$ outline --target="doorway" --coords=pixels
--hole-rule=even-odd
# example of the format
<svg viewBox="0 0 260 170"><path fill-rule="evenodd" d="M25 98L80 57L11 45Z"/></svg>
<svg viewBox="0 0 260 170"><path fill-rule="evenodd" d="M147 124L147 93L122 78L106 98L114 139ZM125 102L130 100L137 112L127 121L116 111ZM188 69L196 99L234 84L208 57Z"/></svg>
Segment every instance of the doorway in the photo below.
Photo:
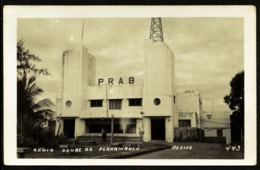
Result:
<svg viewBox="0 0 260 170"><path fill-rule="evenodd" d="M64 122L64 135L65 135L69 138L74 138L75 124L75 119L65 119Z"/></svg>
<svg viewBox="0 0 260 170"><path fill-rule="evenodd" d="M165 119L151 119L151 139L154 140L165 140Z"/></svg>

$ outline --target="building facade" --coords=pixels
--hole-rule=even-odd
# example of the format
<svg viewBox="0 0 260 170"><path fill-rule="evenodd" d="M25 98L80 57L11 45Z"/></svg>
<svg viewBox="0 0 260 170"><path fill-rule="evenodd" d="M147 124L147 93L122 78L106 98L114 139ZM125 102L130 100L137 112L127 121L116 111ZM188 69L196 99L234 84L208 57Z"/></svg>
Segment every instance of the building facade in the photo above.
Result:
<svg viewBox="0 0 260 170"><path fill-rule="evenodd" d="M145 40L144 58L144 63L143 68L144 72L143 81L139 82L135 82L135 77L129 75L128 79L122 79L121 77L104 79L102 78L96 78L96 66L95 57L89 53L85 47L81 46L75 49L64 51L63 56L62 87L61 99L57 103L57 114L60 118L59 122L60 126L56 126L56 132L64 134L70 138L74 138L80 136L88 136L92 138L101 138L102 133L106 133L109 138L113 130L114 138L140 139L141 133L143 141L158 140L164 140L168 142L179 141L217 141L212 138L218 138L222 130L222 141L226 139L226 143L230 143L229 115L223 114L213 114L210 121L207 113L203 112L201 96L199 90L176 92L175 85L175 69L174 56L171 50L165 42L155 42L151 40Z"/></svg>
<svg viewBox="0 0 260 170"><path fill-rule="evenodd" d="M202 124L204 132L204 141L207 142L216 142L230 144L231 142L231 138L230 119L230 113L228 112L216 112L212 113L208 112L203 112L202 116L202 120L203 124Z"/></svg>
<svg viewBox="0 0 260 170"><path fill-rule="evenodd" d="M145 40L144 73L143 83L135 83L135 78L130 75L126 81L121 78L109 78L106 80L95 77L95 57L88 53L88 50L82 46L76 49L65 51L63 54L62 93L58 108L61 120L60 121L61 125L59 131L71 138L84 135L99 136L105 131L109 136L111 132L111 124L113 116L113 131L115 137L139 137L143 131L143 140L147 141L159 139L172 142L174 137L174 116L176 112L176 105L174 69L174 56L171 50L165 42L154 42L151 40Z"/></svg>
<svg viewBox="0 0 260 170"><path fill-rule="evenodd" d="M201 96L199 90L192 90L194 91L190 91L178 92L176 95L176 111L174 128L175 138L174 136L174 141L203 141L203 136L204 136L203 132L201 128L202 126L202 122L201 118L202 114L202 101Z"/></svg>

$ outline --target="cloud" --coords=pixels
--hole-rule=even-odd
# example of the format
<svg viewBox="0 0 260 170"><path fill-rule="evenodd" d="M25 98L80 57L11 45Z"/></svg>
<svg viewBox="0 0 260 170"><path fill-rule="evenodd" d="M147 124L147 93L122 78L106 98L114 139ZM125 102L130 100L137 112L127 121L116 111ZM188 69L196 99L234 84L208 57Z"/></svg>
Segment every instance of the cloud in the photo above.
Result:
<svg viewBox="0 0 260 170"><path fill-rule="evenodd" d="M150 18L95 18L63 19L51 18L49 19L18 19L17 38L25 40L25 45L32 52L40 56L42 61L38 66L47 68L54 76L47 78L39 78L39 84L46 92L55 93L60 93L61 89L62 54L64 50L72 49L82 43L86 46L89 52L96 57L96 78L106 78L110 77L117 78L121 77L126 78L130 76L135 76L138 82L142 83L143 70L144 40L149 38ZM164 35L165 41L172 50L175 56L175 66L176 86L177 90L188 90L199 89L204 100L222 100L225 95L229 93L229 83L233 76L244 69L244 38L243 18L162 18ZM223 102L218 102L217 109L227 109ZM84 21L84 31L82 40L82 24Z"/></svg>

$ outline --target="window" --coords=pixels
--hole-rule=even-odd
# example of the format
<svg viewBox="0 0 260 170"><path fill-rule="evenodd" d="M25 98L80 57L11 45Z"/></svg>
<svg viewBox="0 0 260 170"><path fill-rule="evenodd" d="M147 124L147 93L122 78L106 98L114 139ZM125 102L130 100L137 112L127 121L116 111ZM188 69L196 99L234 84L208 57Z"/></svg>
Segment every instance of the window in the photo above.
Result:
<svg viewBox="0 0 260 170"><path fill-rule="evenodd" d="M129 99L129 106L142 106L142 99L140 98L137 98L133 99Z"/></svg>
<svg viewBox="0 0 260 170"><path fill-rule="evenodd" d="M66 100L66 106L69 107L73 104L72 103L69 99L67 102Z"/></svg>
<svg viewBox="0 0 260 170"><path fill-rule="evenodd" d="M102 133L102 129L107 133L111 133L111 124L102 124L104 125L100 124L88 124L89 131L87 132L92 133Z"/></svg>
<svg viewBox="0 0 260 170"><path fill-rule="evenodd" d="M114 123L114 130L113 128L114 132L115 133L123 133L123 125L116 123Z"/></svg>
<svg viewBox="0 0 260 170"><path fill-rule="evenodd" d="M217 137L223 137L223 133L222 129L217 129Z"/></svg>
<svg viewBox="0 0 260 170"><path fill-rule="evenodd" d="M106 133L111 133L111 124L105 124L101 127L103 127Z"/></svg>
<svg viewBox="0 0 260 170"><path fill-rule="evenodd" d="M121 110L122 106L122 100L120 99L112 99L114 100L109 100L109 109L112 110Z"/></svg>
<svg viewBox="0 0 260 170"><path fill-rule="evenodd" d="M101 124L89 124L88 128L89 126L89 133L101 133L102 131L102 129Z"/></svg>
<svg viewBox="0 0 260 170"><path fill-rule="evenodd" d="M179 127L191 127L191 120L179 120Z"/></svg>
<svg viewBox="0 0 260 170"><path fill-rule="evenodd" d="M90 100L90 107L102 107L103 101L101 100Z"/></svg>
<svg viewBox="0 0 260 170"><path fill-rule="evenodd" d="M87 119L86 122L86 133L102 133L102 129L105 130L106 133L111 133L111 119ZM121 119L115 118L114 121L113 131L114 133L129 134L136 134L136 119Z"/></svg>
<svg viewBox="0 0 260 170"><path fill-rule="evenodd" d="M176 102L176 96L173 96L173 101L175 105Z"/></svg>
<svg viewBox="0 0 260 170"><path fill-rule="evenodd" d="M153 102L155 105L159 105L161 102L162 101L158 98L155 98Z"/></svg>
<svg viewBox="0 0 260 170"><path fill-rule="evenodd" d="M110 133L111 131L111 120L107 119L87 119L86 122L86 133L102 133L102 129L106 131L106 133Z"/></svg>

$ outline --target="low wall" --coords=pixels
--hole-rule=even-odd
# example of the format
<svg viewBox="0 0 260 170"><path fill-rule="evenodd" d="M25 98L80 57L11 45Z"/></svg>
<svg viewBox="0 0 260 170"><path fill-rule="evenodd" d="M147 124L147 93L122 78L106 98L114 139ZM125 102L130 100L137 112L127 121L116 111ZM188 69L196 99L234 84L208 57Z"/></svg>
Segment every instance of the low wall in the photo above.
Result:
<svg viewBox="0 0 260 170"><path fill-rule="evenodd" d="M114 136L114 140L112 141L117 142L132 141L140 141L140 137L136 137L122 136ZM97 142L102 142L103 140L104 139L100 136L80 136L78 137L79 141L84 141L85 139L85 141L89 140L93 140ZM106 141L110 141L111 139L110 135L109 137L108 135L106 138Z"/></svg>
<svg viewBox="0 0 260 170"><path fill-rule="evenodd" d="M202 142L204 137L204 131L202 129L196 128L174 128L174 142L192 142L196 141L197 142Z"/></svg>

